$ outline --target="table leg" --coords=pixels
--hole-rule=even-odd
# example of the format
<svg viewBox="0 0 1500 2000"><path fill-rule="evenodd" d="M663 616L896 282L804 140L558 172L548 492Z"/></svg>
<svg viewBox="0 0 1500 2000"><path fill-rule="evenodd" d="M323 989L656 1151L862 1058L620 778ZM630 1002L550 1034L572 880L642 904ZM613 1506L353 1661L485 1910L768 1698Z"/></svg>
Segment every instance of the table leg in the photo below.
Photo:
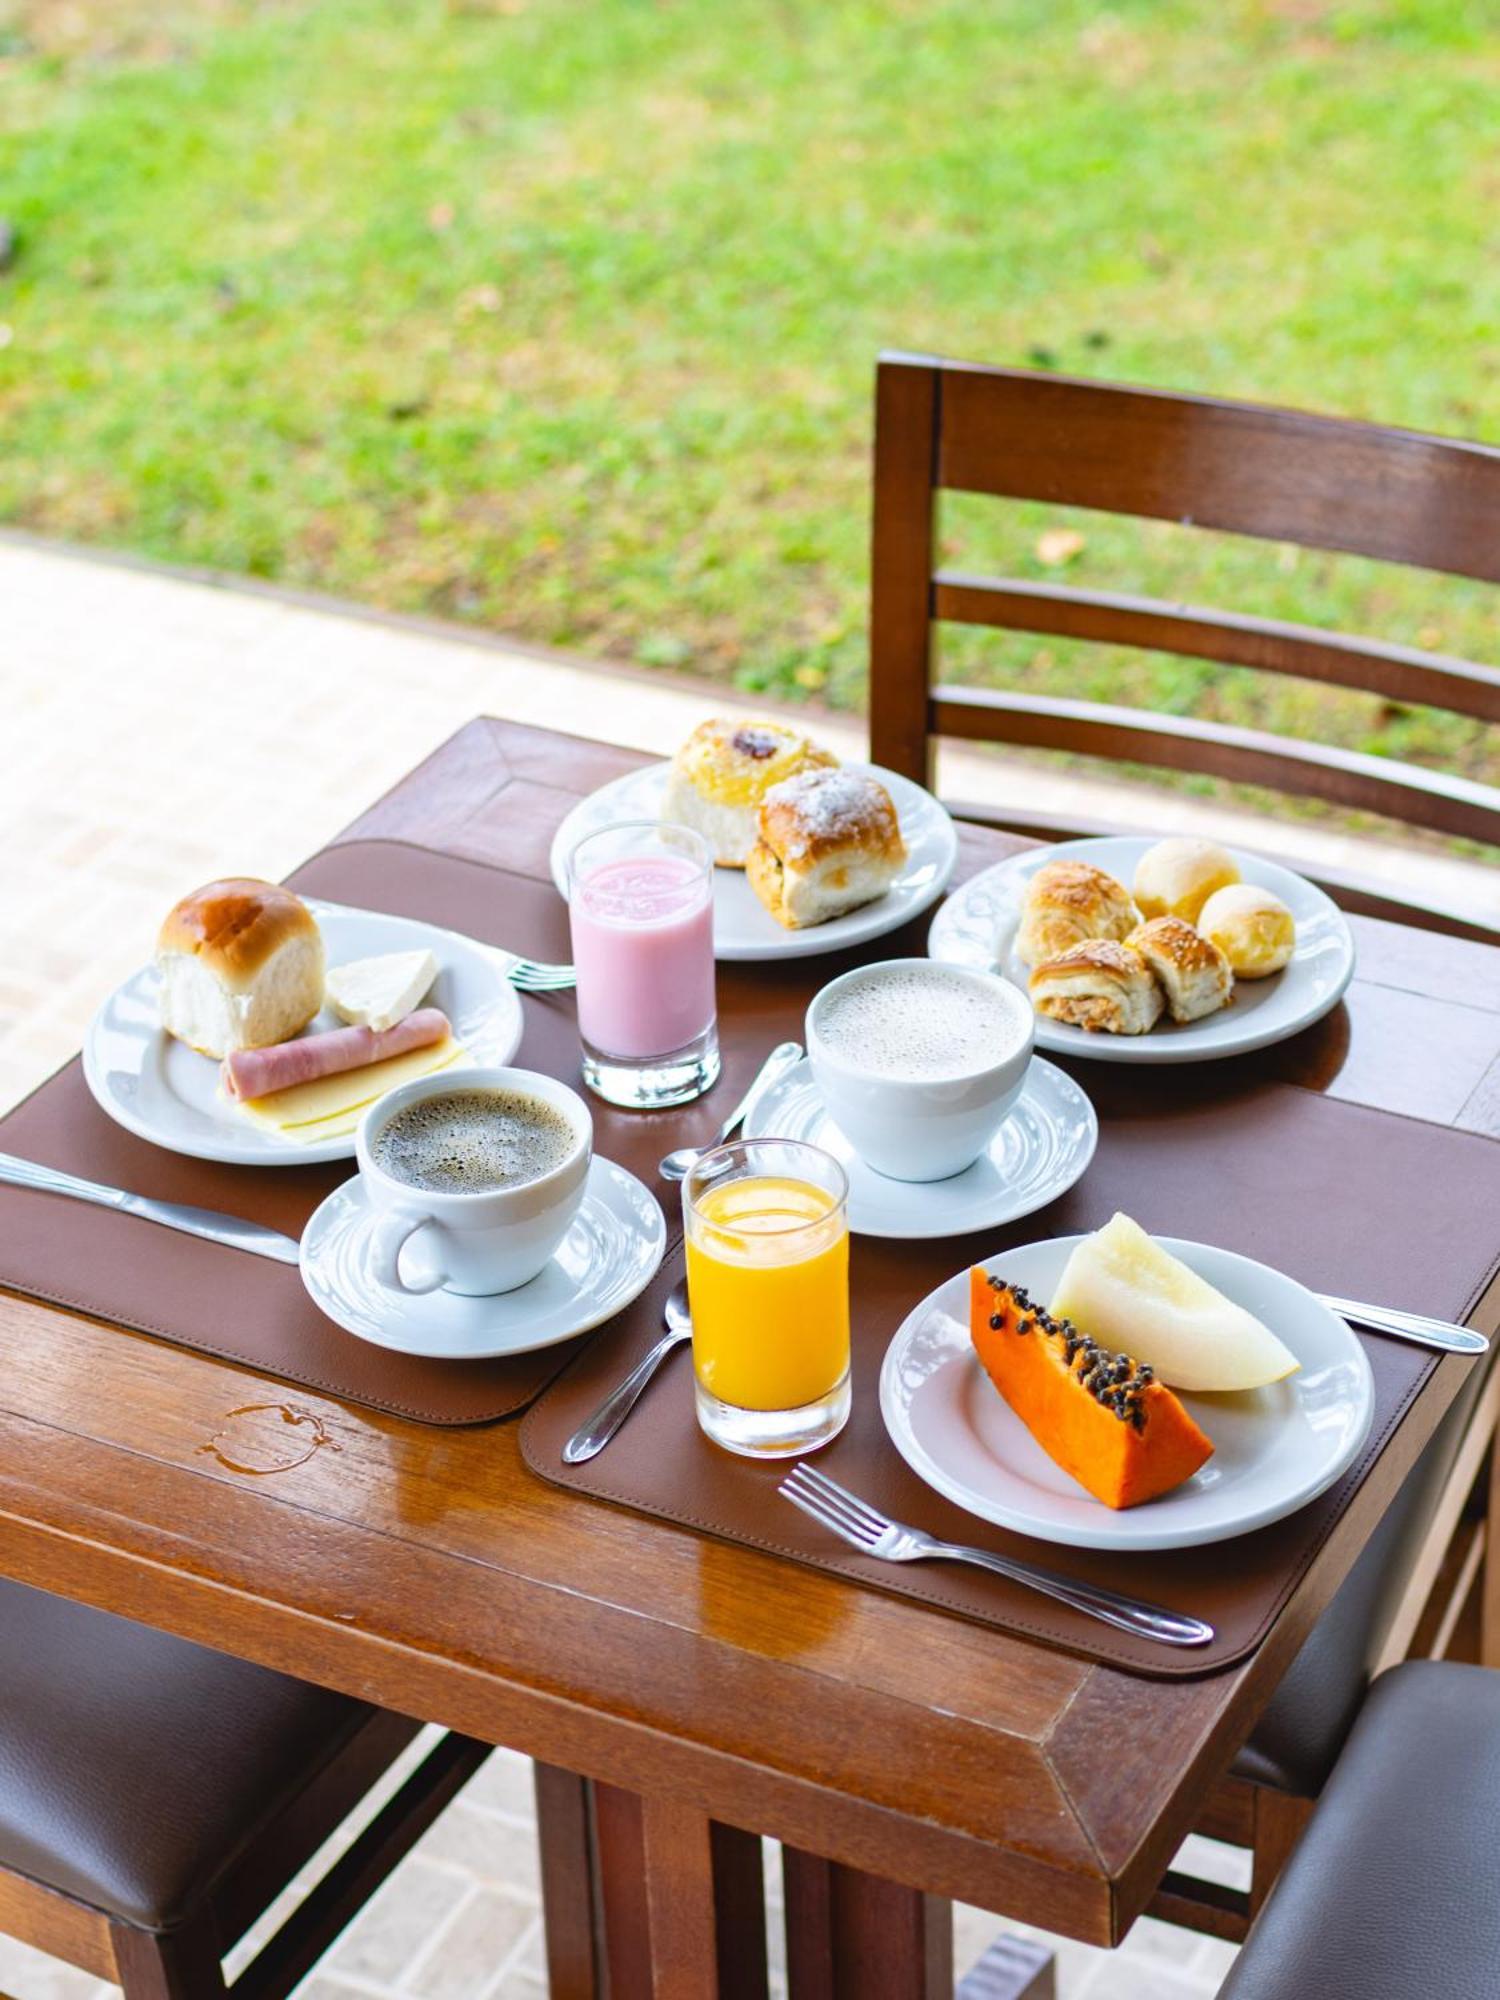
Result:
<svg viewBox="0 0 1500 2000"><path fill-rule="evenodd" d="M877 1993L885 2000L951 2000L954 1990L951 1904L944 1900L786 1846L783 1857L789 2000L860 2000Z"/></svg>
<svg viewBox="0 0 1500 2000"><path fill-rule="evenodd" d="M756 1837L714 1822L696 1810L582 1779L553 1767L537 1766L537 1792L549 1985L555 2000L767 2000L767 1961L761 1845Z"/></svg>
<svg viewBox="0 0 1500 2000"><path fill-rule="evenodd" d="M534 1766L534 1776L549 1994L552 2000L603 2000L602 1939L594 1872L594 1839L591 1789L587 1780L567 1770L538 1762Z"/></svg>

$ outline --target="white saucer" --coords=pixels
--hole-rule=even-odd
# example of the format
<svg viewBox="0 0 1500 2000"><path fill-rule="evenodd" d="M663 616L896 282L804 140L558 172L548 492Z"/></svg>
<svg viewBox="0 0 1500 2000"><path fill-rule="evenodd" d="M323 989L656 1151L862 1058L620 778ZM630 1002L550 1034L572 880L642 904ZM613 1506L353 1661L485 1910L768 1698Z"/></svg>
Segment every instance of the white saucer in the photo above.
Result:
<svg viewBox="0 0 1500 2000"><path fill-rule="evenodd" d="M99 1106L124 1128L163 1148L194 1157L259 1166L298 1166L354 1157L353 1133L306 1144L251 1123L219 1090L220 1064L167 1035L161 1028L155 967L141 967L102 1003L88 1027L83 1048L84 1077ZM306 898L321 931L330 966L377 954L431 948L440 967L427 1001L445 1012L471 1063L504 1067L515 1055L523 1034L522 1002L508 978L504 955L469 937L431 924ZM327 1008L309 1026L314 1032L342 1025Z"/></svg>
<svg viewBox="0 0 1500 2000"><path fill-rule="evenodd" d="M746 1138L783 1137L818 1145L839 1159L849 1178L848 1224L854 1233L897 1239L937 1238L993 1228L1033 1212L1065 1193L1082 1175L1093 1157L1099 1132L1093 1106L1081 1087L1062 1071L1041 1059L1032 1060L1020 1098L985 1154L963 1173L937 1182L900 1182L866 1167L830 1117L805 1058L757 1099L743 1127Z"/></svg>
<svg viewBox="0 0 1500 2000"><path fill-rule="evenodd" d="M1239 849L1234 854L1246 882L1272 891L1288 905L1296 921L1297 939L1293 957L1281 973L1259 980L1237 980L1231 1005L1185 1025L1164 1021L1146 1035L1124 1036L1087 1030L1037 1016L1036 1045L1051 1052L1117 1063L1161 1065L1204 1061L1251 1052L1288 1038L1325 1016L1338 1002L1354 976L1355 945L1347 918L1321 889L1285 866ZM929 931L928 951L935 960L995 969L1026 991L1030 973L1014 950L1022 897L1031 874L1050 861L1068 859L1090 862L1129 886L1140 857L1153 842L1143 835L1085 839L1030 849L989 867L967 881L938 909Z"/></svg>
<svg viewBox="0 0 1500 2000"><path fill-rule="evenodd" d="M443 1289L422 1295L399 1294L379 1284L368 1271L368 1249L374 1218L358 1175L328 1196L310 1219L301 1238L301 1272L308 1291L321 1310L351 1334L387 1349L431 1359L473 1360L521 1354L555 1344L598 1325L629 1305L655 1276L665 1250L666 1226L660 1205L642 1183L620 1166L595 1156L580 1213L547 1268L531 1283L505 1294L468 1298Z"/></svg>
<svg viewBox="0 0 1500 2000"><path fill-rule="evenodd" d="M775 921L752 890L743 869L716 868L714 878L714 938L717 959L753 961L821 955L884 935L928 908L944 890L957 863L957 833L949 813L929 791L883 767L854 763L846 768L871 772L884 784L895 806L908 856L890 890L875 901L815 927L790 931ZM582 799L567 815L554 836L550 852L551 873L561 895L567 896L567 858L585 836L621 819L657 820L670 764L663 762L624 775Z"/></svg>
<svg viewBox="0 0 1500 2000"><path fill-rule="evenodd" d="M1164 1247L1276 1331L1302 1365L1289 1379L1268 1387L1234 1394L1183 1394L1182 1401L1216 1447L1212 1457L1186 1483L1158 1499L1117 1512L1093 1497L1049 1457L989 1381L970 1342L968 1270L955 1274L914 1309L891 1340L880 1378L881 1411L892 1440L911 1468L933 1488L979 1518L1026 1535L1079 1547L1144 1550L1186 1547L1228 1539L1284 1517L1329 1488L1350 1466L1368 1434L1375 1403L1370 1365L1352 1329L1299 1283L1273 1268L1216 1247L1162 1237ZM1042 1301L1052 1296L1077 1236L1024 1245L981 1261Z"/></svg>

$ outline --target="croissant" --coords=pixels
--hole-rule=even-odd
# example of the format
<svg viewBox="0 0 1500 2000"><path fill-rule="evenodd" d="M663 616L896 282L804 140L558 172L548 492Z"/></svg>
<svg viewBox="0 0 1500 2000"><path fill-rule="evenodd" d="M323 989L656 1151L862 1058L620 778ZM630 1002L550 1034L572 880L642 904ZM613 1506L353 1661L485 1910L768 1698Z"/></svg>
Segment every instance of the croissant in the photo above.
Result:
<svg viewBox="0 0 1500 2000"><path fill-rule="evenodd" d="M1128 892L1113 876L1085 861L1057 859L1038 868L1027 885L1016 943L1017 955L1030 967L1054 958L1076 944L1093 939L1121 940L1140 923L1140 915Z"/></svg>
<svg viewBox="0 0 1500 2000"><path fill-rule="evenodd" d="M1183 1022L1199 1019L1222 1008L1232 997L1233 971L1224 951L1179 917L1165 916L1152 919L1131 934L1126 944L1140 954L1162 988L1173 1020Z"/></svg>
<svg viewBox="0 0 1500 2000"><path fill-rule="evenodd" d="M1094 1032L1130 1035L1147 1034L1161 1016L1164 1006L1163 993L1141 955L1125 943L1107 939L1091 939L1075 945L1034 968L1029 981L1034 1008L1041 1015Z"/></svg>

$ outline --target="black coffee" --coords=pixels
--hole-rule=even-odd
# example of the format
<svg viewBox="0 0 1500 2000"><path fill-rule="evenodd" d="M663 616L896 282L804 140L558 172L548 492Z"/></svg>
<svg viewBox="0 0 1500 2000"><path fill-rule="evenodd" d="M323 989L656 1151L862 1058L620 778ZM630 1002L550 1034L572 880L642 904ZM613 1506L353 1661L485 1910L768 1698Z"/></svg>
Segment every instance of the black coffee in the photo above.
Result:
<svg viewBox="0 0 1500 2000"><path fill-rule="evenodd" d="M545 1100L521 1092L472 1086L434 1094L407 1105L381 1129L371 1150L377 1167L416 1189L445 1193L485 1192L512 1187L538 1179L561 1165L575 1148L575 1129L564 1115Z"/></svg>

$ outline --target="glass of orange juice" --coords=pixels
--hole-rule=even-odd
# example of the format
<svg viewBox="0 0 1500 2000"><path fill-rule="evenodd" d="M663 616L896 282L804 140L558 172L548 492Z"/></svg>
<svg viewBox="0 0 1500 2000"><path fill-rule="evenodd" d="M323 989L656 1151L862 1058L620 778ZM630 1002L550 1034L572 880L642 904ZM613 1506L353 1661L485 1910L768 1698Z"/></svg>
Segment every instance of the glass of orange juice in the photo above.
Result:
<svg viewBox="0 0 1500 2000"><path fill-rule="evenodd" d="M819 1148L791 1140L765 1139L724 1145L701 1157L683 1182L687 1269L698 1418L706 1435L731 1451L756 1458L802 1454L833 1438L847 1421L850 1405L847 1179L837 1159Z"/></svg>

